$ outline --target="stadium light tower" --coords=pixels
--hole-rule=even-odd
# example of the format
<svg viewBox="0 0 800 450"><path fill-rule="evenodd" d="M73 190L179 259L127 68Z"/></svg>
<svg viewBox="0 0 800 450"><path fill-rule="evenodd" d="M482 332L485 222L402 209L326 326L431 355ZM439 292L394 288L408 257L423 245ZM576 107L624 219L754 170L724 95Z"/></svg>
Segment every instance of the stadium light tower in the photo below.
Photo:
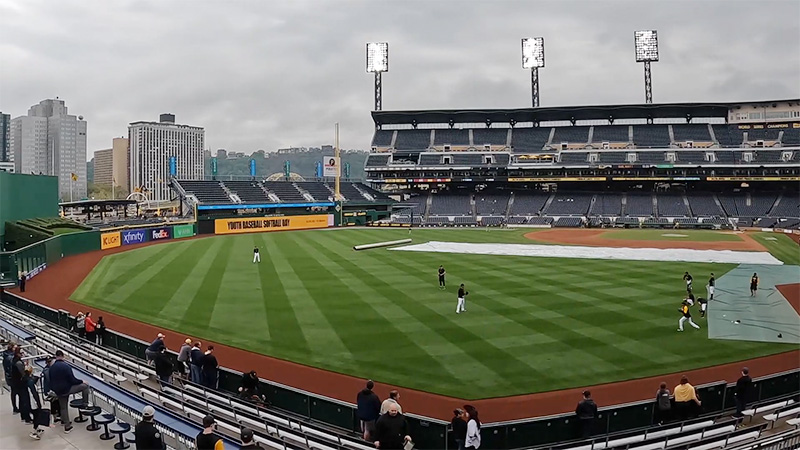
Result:
<svg viewBox="0 0 800 450"><path fill-rule="evenodd" d="M374 93L375 99L374 110L379 112L382 108L382 91L381 74L388 71L388 42L373 42L366 44L367 56L367 65L366 69L368 73L374 73L375 80Z"/></svg>
<svg viewBox="0 0 800 450"><path fill-rule="evenodd" d="M651 62L659 62L657 30L641 30L634 33L635 41L635 48L636 62L644 62L644 71L646 103L652 104Z"/></svg>
<svg viewBox="0 0 800 450"><path fill-rule="evenodd" d="M539 86L538 69L545 67L544 46L544 37L536 37L534 38L522 38L522 68L531 70L532 98L532 107L539 107Z"/></svg>

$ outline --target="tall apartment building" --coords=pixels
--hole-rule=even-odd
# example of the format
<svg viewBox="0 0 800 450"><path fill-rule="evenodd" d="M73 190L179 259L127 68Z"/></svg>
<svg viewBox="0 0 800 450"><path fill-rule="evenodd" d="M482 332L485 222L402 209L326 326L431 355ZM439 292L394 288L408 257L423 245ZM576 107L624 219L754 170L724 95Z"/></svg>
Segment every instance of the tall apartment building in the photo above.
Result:
<svg viewBox="0 0 800 450"><path fill-rule="evenodd" d="M150 200L159 201L169 200L173 195L168 185L170 177L169 161L171 157L176 157L177 178L189 180L202 180L204 176L204 129L200 127L176 124L174 114L161 114L158 122L134 122L129 124L130 191L141 190Z"/></svg>
<svg viewBox="0 0 800 450"><path fill-rule="evenodd" d="M94 156L94 183L100 185L109 186L113 186L117 189L116 193L130 192L128 180L129 176L128 138L114 138L112 142L112 148L95 151Z"/></svg>
<svg viewBox="0 0 800 450"><path fill-rule="evenodd" d="M10 138L10 147L17 173L55 175L59 180L59 196L62 201L77 200L87 196L86 162L86 139L87 125L82 116L69 115L64 101L57 98L44 100L30 108L27 115L15 118L11 121Z"/></svg>
<svg viewBox="0 0 800 450"><path fill-rule="evenodd" d="M12 156L10 153L10 133L11 119L10 115L0 112L0 162L4 162L13 161Z"/></svg>

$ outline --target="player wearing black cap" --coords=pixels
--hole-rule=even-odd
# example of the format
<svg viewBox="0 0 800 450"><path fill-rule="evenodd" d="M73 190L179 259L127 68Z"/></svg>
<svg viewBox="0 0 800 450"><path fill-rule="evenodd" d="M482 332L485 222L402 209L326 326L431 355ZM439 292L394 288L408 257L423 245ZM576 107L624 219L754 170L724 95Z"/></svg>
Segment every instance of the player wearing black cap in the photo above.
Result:
<svg viewBox="0 0 800 450"><path fill-rule="evenodd" d="M445 282L445 278L446 272L443 266L441 264L438 270L438 274L439 288L444 290L446 286Z"/></svg>
<svg viewBox="0 0 800 450"><path fill-rule="evenodd" d="M456 311L457 314L459 314L466 311L465 304L465 297L470 293L465 290L465 285L462 283L459 288L457 296L458 301Z"/></svg>

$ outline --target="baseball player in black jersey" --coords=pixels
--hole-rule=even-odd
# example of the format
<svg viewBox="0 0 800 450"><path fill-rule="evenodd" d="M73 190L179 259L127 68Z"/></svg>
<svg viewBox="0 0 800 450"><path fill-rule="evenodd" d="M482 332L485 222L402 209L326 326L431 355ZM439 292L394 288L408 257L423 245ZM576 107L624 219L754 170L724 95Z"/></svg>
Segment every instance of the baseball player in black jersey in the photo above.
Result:
<svg viewBox="0 0 800 450"><path fill-rule="evenodd" d="M707 288L708 296L708 300L713 300L715 288L715 276L712 272L708 282Z"/></svg>
<svg viewBox="0 0 800 450"><path fill-rule="evenodd" d="M688 271L684 273L683 279L686 283L686 287L687 293L691 293L692 291L692 277L689 273Z"/></svg>
<svg viewBox="0 0 800 450"><path fill-rule="evenodd" d="M457 315L458 313L466 311L465 304L465 298L469 293L465 288L464 284L462 283L459 288L458 293L458 301L456 311Z"/></svg>
<svg viewBox="0 0 800 450"><path fill-rule="evenodd" d="M701 318L704 318L706 314L707 304L708 304L708 300L702 297L697 297L697 301L699 304L700 308L700 312Z"/></svg>
<svg viewBox="0 0 800 450"><path fill-rule="evenodd" d="M260 252L258 247L254 247L254 250L253 263L257 263L256 262L260 263Z"/></svg>
<svg viewBox="0 0 800 450"><path fill-rule="evenodd" d="M445 279L446 272L443 266L440 265L439 269L438 270L438 275L439 287L440 289L444 289L446 288Z"/></svg>

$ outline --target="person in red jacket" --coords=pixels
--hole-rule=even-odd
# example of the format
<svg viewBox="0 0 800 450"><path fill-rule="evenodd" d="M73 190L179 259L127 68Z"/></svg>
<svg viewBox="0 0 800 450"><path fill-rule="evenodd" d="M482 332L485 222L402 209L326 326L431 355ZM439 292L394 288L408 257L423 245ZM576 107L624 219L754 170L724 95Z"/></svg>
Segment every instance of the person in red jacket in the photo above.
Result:
<svg viewBox="0 0 800 450"><path fill-rule="evenodd" d="M85 319L85 323L86 339L95 344L96 339L95 335L96 329L97 324L93 321L91 312L87 312Z"/></svg>

